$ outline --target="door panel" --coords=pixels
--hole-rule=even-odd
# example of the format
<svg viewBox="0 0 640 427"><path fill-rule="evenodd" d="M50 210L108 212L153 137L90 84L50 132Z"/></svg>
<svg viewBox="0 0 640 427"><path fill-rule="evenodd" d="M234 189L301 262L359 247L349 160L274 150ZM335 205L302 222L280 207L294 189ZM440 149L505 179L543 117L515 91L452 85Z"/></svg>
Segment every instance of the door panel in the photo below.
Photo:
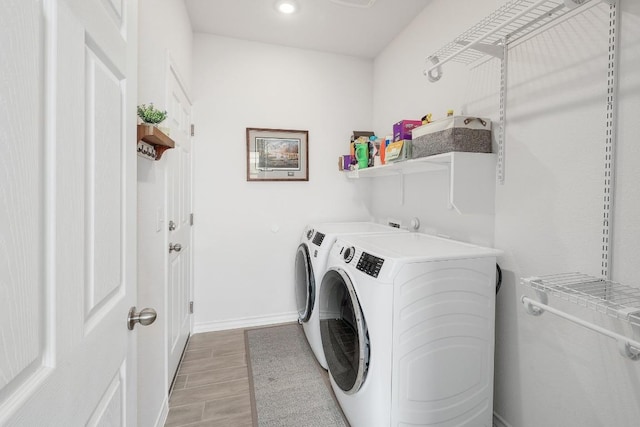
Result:
<svg viewBox="0 0 640 427"><path fill-rule="evenodd" d="M136 34L135 1L122 4L120 25L107 13L102 0L52 0L30 1L10 0L9 15L2 13L0 25L13 42L3 51L9 59L2 62L0 85L3 98L8 94L8 109L1 111L0 174L4 180L0 196L0 310L0 426L135 424L135 364L130 355L135 353L135 334L126 329L126 316L135 296L135 61L135 39L128 45L125 34Z"/></svg>
<svg viewBox="0 0 640 427"><path fill-rule="evenodd" d="M171 316L170 323L170 343L172 351L177 344L180 333L181 304L180 291L180 287L182 283L182 256L175 256L170 262L169 270L171 274L169 278L170 282L173 286L171 286L169 303L171 304L170 312Z"/></svg>
<svg viewBox="0 0 640 427"><path fill-rule="evenodd" d="M122 211L123 202L122 183L122 128L121 119L123 115L123 80L118 70L108 65L108 58L91 43L85 51L86 71L86 116L87 124L85 132L86 156L86 218L86 278L85 282L86 312L90 318L98 307L102 306L112 300L116 292L122 285L121 254L125 252L122 243L122 219L118 212ZM112 143L119 140L120 144Z"/></svg>
<svg viewBox="0 0 640 427"><path fill-rule="evenodd" d="M16 4L4 10L0 17L0 27L10 34L17 33L19 26L24 28L23 37L10 38L9 43L2 42L3 53L15 61L0 61L0 90L3 100L0 106L0 173L3 177L0 193L0 222L3 226L0 231L0 342L13 344L0 346L0 408L10 399L13 392L27 387L28 382L33 381L46 367L44 360L49 354L47 350L48 337L45 327L45 309L49 302L44 276L45 268L44 204L42 196L45 192L44 158L32 154L45 152L43 129L41 125L42 111L36 108L30 117L34 124L26 127L26 119L19 120L10 110L29 111L44 104L44 89L42 83L44 64L42 56L26 56L21 53L28 51L40 51L43 47L43 15L42 6L36 2L20 2Z"/></svg>
<svg viewBox="0 0 640 427"><path fill-rule="evenodd" d="M109 15L113 20L116 26L123 27L124 22L123 21L123 12L124 8L123 4L124 0L101 0L106 10Z"/></svg>
<svg viewBox="0 0 640 427"><path fill-rule="evenodd" d="M122 421L123 405L125 394L126 385L125 381L125 371L124 366L117 373L107 388L97 405L95 410L87 424L89 426L116 426L121 425Z"/></svg>

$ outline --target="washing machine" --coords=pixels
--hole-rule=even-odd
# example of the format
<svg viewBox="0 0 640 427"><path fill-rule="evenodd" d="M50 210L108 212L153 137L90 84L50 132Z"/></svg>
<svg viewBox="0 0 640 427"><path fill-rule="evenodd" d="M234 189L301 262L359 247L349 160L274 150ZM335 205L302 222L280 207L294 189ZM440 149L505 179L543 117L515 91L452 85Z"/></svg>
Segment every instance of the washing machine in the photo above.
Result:
<svg viewBox="0 0 640 427"><path fill-rule="evenodd" d="M342 222L340 223L320 223L308 225L303 232L296 252L295 267L295 292L299 321L303 326L305 335L316 358L323 368L327 370L327 365L322 347L317 310L315 309L318 293L318 286L324 274L328 257L331 247L338 236L361 234L367 235L374 234L409 234L407 230L370 222Z"/></svg>
<svg viewBox="0 0 640 427"><path fill-rule="evenodd" d="M331 385L338 401L352 427L397 426L492 426L496 259L500 251L418 233L388 235L348 236L339 237L332 247L319 293L318 310L322 344L328 365Z"/></svg>

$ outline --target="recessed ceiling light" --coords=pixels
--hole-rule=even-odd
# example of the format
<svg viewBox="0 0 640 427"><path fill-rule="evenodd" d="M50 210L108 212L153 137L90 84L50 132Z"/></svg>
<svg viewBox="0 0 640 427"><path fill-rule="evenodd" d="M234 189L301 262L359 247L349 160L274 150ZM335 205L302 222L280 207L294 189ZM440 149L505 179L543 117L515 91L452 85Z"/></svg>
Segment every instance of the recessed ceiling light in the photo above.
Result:
<svg viewBox="0 0 640 427"><path fill-rule="evenodd" d="M298 5L296 1L294 0L278 0L275 5L276 9L280 12L286 14L290 14L295 13L298 9Z"/></svg>

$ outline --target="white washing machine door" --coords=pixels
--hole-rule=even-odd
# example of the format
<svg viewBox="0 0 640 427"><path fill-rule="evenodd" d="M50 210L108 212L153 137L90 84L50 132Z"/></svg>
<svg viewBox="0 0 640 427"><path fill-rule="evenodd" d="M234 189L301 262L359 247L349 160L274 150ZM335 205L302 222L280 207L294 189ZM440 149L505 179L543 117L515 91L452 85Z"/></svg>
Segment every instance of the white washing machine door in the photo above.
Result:
<svg viewBox="0 0 640 427"><path fill-rule="evenodd" d="M315 281L309 251L307 245L303 243L299 245L296 253L295 266L295 289L296 301L299 319L299 323L307 322L311 316L315 301Z"/></svg>
<svg viewBox="0 0 640 427"><path fill-rule="evenodd" d="M324 276L321 285L319 299L319 315L322 344L329 371L336 384L347 394L352 394L357 392L365 381L369 363L369 338L365 320L353 285L345 271L339 268L330 268Z"/></svg>

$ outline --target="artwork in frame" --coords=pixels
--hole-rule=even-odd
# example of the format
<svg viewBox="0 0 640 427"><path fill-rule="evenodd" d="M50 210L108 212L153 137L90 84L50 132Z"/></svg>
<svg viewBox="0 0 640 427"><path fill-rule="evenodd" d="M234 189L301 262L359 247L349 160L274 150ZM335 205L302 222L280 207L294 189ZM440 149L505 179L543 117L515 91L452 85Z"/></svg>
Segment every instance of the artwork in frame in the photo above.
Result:
<svg viewBox="0 0 640 427"><path fill-rule="evenodd" d="M294 130L259 128L246 128L247 148L247 181L309 181L308 162L308 130Z"/></svg>

